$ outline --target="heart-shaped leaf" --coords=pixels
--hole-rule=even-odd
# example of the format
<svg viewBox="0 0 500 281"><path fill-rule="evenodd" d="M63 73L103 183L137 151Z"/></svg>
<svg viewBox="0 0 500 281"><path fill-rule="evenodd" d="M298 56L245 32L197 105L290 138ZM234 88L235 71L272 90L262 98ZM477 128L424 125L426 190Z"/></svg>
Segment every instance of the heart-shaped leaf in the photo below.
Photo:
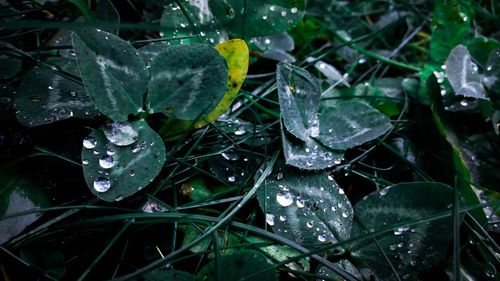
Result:
<svg viewBox="0 0 500 281"><path fill-rule="evenodd" d="M150 68L151 78L149 82L149 91L147 104L150 112L162 112L167 115L180 119L187 120L194 120L203 116L214 110L224 96L224 92L226 88L228 79L228 69L223 57L219 55L215 49L205 45L179 45L175 46L170 46L156 57L152 63Z"/></svg>
<svg viewBox="0 0 500 281"><path fill-rule="evenodd" d="M319 84L316 78L306 71L300 68L287 63L282 62L277 66L276 76L278 87L279 102L284 124L287 130L292 134L301 140L306 141L312 136L318 136L319 127L317 114L321 94Z"/></svg>
<svg viewBox="0 0 500 281"><path fill-rule="evenodd" d="M22 124L29 127L42 125L73 117L82 118L90 118L95 117L98 113L93 102L88 96L85 89L82 85L48 69L41 67L35 66L33 70L26 74L16 96L17 119ZM73 75L77 75L78 71L76 61L69 58L52 58L46 62L59 69Z"/></svg>
<svg viewBox="0 0 500 281"><path fill-rule="evenodd" d="M222 255L218 261L218 265L214 260L201 269L197 276L197 280L209 280L207 281L217 280L226 281L239 280L272 265L268 262L266 256L259 252L252 250L241 250L241 251L228 255ZM263 275L257 276L252 278L248 278L245 280L254 281L278 281L278 276L276 271L272 270ZM218 266L218 271L220 276L219 280L216 274L216 266Z"/></svg>
<svg viewBox="0 0 500 281"><path fill-rule="evenodd" d="M320 115L319 128L319 140L325 145L334 149L345 149L353 147L374 139L380 136L392 128L388 117L367 104L362 102L353 101L339 102L333 107L328 107L323 110Z"/></svg>
<svg viewBox="0 0 500 281"><path fill-rule="evenodd" d="M472 61L471 56L466 47L462 45L457 45L450 53L446 61L446 75L456 95L460 95L464 96L484 99L488 99L486 96L485 91L481 83L481 79L476 66Z"/></svg>
<svg viewBox="0 0 500 281"><path fill-rule="evenodd" d="M425 270L439 262L444 256L453 236L452 225L452 216L444 218L395 228L392 233L385 233L375 237L377 244L372 240L364 240L356 244L351 250L353 258L373 271L380 280L397 280L388 262L384 256L384 252L403 280L415 280L418 272ZM424 220L434 215L451 209L453 198L453 190L448 186L440 183L430 182L411 182L398 184L382 189L363 198L354 208L356 220L351 237L353 238L391 225L413 221Z"/></svg>
<svg viewBox="0 0 500 281"><path fill-rule="evenodd" d="M258 191L257 197L262 210L266 215L266 220L276 233L311 249L317 249L325 246L325 244L348 239L351 231L353 215L352 207L347 197L331 176L325 173L298 173L291 169L278 169L268 177Z"/></svg>
<svg viewBox="0 0 500 281"><path fill-rule="evenodd" d="M83 169L86 182L92 193L105 201L118 201L139 191L152 181L162 169L166 157L165 148L162 140L149 126L143 119L135 122L120 122L109 124L93 132L83 140L82 159Z"/></svg>
<svg viewBox="0 0 500 281"><path fill-rule="evenodd" d="M99 111L114 121L127 121L129 114L137 114L143 110L143 99L146 89L148 78L148 73L144 62L134 47L127 42L116 36L110 33L96 29L85 29L72 34L73 45L76 55L81 76L88 94L94 101Z"/></svg>
<svg viewBox="0 0 500 281"><path fill-rule="evenodd" d="M254 0L250 1L230 0L225 1L208 1L214 15L224 27L231 33L239 37L252 37L269 35L285 31L290 29L304 17L305 0Z"/></svg>

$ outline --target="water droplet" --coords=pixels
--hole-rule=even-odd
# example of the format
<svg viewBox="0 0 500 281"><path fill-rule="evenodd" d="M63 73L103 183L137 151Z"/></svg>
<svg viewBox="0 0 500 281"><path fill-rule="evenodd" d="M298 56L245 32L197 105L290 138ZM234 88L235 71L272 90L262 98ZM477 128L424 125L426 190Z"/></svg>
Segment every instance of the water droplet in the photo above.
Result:
<svg viewBox="0 0 500 281"><path fill-rule="evenodd" d="M96 179L93 184L94 189L98 192L106 192L111 187L111 183L109 179L108 178L100 177Z"/></svg>
<svg viewBox="0 0 500 281"><path fill-rule="evenodd" d="M494 265L490 262L487 263L485 270L485 275L490 278L495 278L497 273L497 271Z"/></svg>
<svg viewBox="0 0 500 281"><path fill-rule="evenodd" d="M282 17L286 17L287 14L286 11L282 11L281 14Z"/></svg>
<svg viewBox="0 0 500 281"><path fill-rule="evenodd" d="M298 208L303 208L305 206L305 202L301 195L297 195L296 198L296 204Z"/></svg>
<svg viewBox="0 0 500 281"><path fill-rule="evenodd" d="M276 198L277 201L281 206L286 207L290 206L293 202L293 195L288 191L284 189L283 190L277 193Z"/></svg>
<svg viewBox="0 0 500 281"><path fill-rule="evenodd" d="M137 144L132 147L132 151L134 154L138 153L141 149L141 145Z"/></svg>
<svg viewBox="0 0 500 281"><path fill-rule="evenodd" d="M293 14L294 14L298 12L298 9L296 7L292 7L294 8L291 8L290 12Z"/></svg>
<svg viewBox="0 0 500 281"><path fill-rule="evenodd" d="M241 126L233 133L237 136L240 136L245 134L246 132L245 128L242 126Z"/></svg>
<svg viewBox="0 0 500 281"><path fill-rule="evenodd" d="M287 218L285 217L287 216L281 215L280 214L279 220L283 222L286 221Z"/></svg>
<svg viewBox="0 0 500 281"><path fill-rule="evenodd" d="M331 209L332 212L335 212L336 210L335 206L332 206Z"/></svg>
<svg viewBox="0 0 500 281"><path fill-rule="evenodd" d="M397 245L396 244L392 244L389 246L390 250L396 250L397 249Z"/></svg>
<svg viewBox="0 0 500 281"><path fill-rule="evenodd" d="M83 159L82 162L83 165L88 165L89 163L90 162L86 159Z"/></svg>
<svg viewBox="0 0 500 281"><path fill-rule="evenodd" d="M339 194L345 194L344 190L341 188L339 188L339 192L338 190Z"/></svg>
<svg viewBox="0 0 500 281"><path fill-rule="evenodd" d="M109 154L110 156L115 154L115 150L112 148L108 148L107 152L108 156Z"/></svg>
<svg viewBox="0 0 500 281"><path fill-rule="evenodd" d="M306 166L309 167L313 166L313 162L311 160L307 160L306 162Z"/></svg>
<svg viewBox="0 0 500 281"><path fill-rule="evenodd" d="M266 221L270 226L274 226L275 219L275 215L270 213L267 213L266 216Z"/></svg>
<svg viewBox="0 0 500 281"><path fill-rule="evenodd" d="M109 141L114 144L118 146L126 146L132 144L137 141L138 137L138 132L134 130L132 126L125 122L116 122L112 123L107 123L103 130L104 134Z"/></svg>
<svg viewBox="0 0 500 281"><path fill-rule="evenodd" d="M228 19L232 19L235 18L235 10L231 7L229 7L226 12L226 15Z"/></svg>
<svg viewBox="0 0 500 281"><path fill-rule="evenodd" d="M382 196L384 196L388 193L389 189L390 188L384 188L379 190L379 194Z"/></svg>
<svg viewBox="0 0 500 281"><path fill-rule="evenodd" d="M399 242L397 246L399 247L397 248L402 248L404 244L402 243L404 242L400 242L400 244Z"/></svg>
<svg viewBox="0 0 500 281"><path fill-rule="evenodd" d="M401 235L405 232L409 230L409 227L405 226L401 226L403 227L399 227L394 230L394 235Z"/></svg>
<svg viewBox="0 0 500 281"><path fill-rule="evenodd" d="M410 264L411 266L415 266L416 265L416 261L412 260L411 259Z"/></svg>
<svg viewBox="0 0 500 281"><path fill-rule="evenodd" d="M319 235L318 235L317 239L319 240L317 241L324 242L328 239L327 238L325 234L321 234Z"/></svg>
<svg viewBox="0 0 500 281"><path fill-rule="evenodd" d="M349 215L347 212L342 212L342 217L347 218Z"/></svg>
<svg viewBox="0 0 500 281"><path fill-rule="evenodd" d="M133 177L136 175L135 171L133 170L130 171L130 176Z"/></svg>
<svg viewBox="0 0 500 281"><path fill-rule="evenodd" d="M312 228L314 224L313 221L308 221L306 224L306 225L308 228Z"/></svg>
<svg viewBox="0 0 500 281"><path fill-rule="evenodd" d="M281 180L283 177L283 173L279 172L276 177L277 180Z"/></svg>
<svg viewBox="0 0 500 281"><path fill-rule="evenodd" d="M461 100L460 103L461 106L466 107L469 105L468 101L466 100Z"/></svg>
<svg viewBox="0 0 500 281"><path fill-rule="evenodd" d="M222 152L221 155L225 160L232 161L238 161L240 159L239 154L228 151L229 152Z"/></svg>
<svg viewBox="0 0 500 281"><path fill-rule="evenodd" d="M236 180L235 176L233 175L234 176L229 176L227 180L228 180L228 182L234 183Z"/></svg>
<svg viewBox="0 0 500 281"><path fill-rule="evenodd" d="M276 7L273 5L272 4L269 8L270 11L275 11Z"/></svg>
<svg viewBox="0 0 500 281"><path fill-rule="evenodd" d="M99 164L102 168L107 169L109 169L113 167L114 165L115 164L112 156L106 155L107 156L103 156L100 160L99 158Z"/></svg>
<svg viewBox="0 0 500 281"><path fill-rule="evenodd" d="M89 136L87 137L83 140L83 146L88 149L92 149L96 147L97 142L94 137Z"/></svg>

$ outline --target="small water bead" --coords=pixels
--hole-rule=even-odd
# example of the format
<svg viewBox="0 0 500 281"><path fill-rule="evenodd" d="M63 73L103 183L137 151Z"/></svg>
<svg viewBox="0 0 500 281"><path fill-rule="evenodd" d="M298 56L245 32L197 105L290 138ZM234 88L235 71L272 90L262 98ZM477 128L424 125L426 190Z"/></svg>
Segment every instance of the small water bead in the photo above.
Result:
<svg viewBox="0 0 500 281"><path fill-rule="evenodd" d="M141 145L137 144L138 145L134 145L132 148L132 152L135 154L138 153L141 149Z"/></svg>
<svg viewBox="0 0 500 281"><path fill-rule="evenodd" d="M292 7L294 8L291 8L290 12L293 14L294 14L298 12L298 9L296 7Z"/></svg>
<svg viewBox="0 0 500 281"><path fill-rule="evenodd" d="M115 153L115 150L112 148L108 148L106 153L111 156L112 155L116 154Z"/></svg>
<svg viewBox="0 0 500 281"><path fill-rule="evenodd" d="M270 213L267 213L266 216L266 220L267 224L271 225L269 226L274 226L275 220L275 215Z"/></svg>
<svg viewBox="0 0 500 281"><path fill-rule="evenodd" d="M401 242L397 244L398 248L402 248L404 244L402 243L404 242Z"/></svg>
<svg viewBox="0 0 500 281"><path fill-rule="evenodd" d="M461 106L466 107L469 105L468 101L466 100L461 100L460 103Z"/></svg>
<svg viewBox="0 0 500 281"><path fill-rule="evenodd" d="M405 232L409 230L409 227L403 226L402 227L398 227L398 228L394 230L394 235L398 235L397 236L401 235Z"/></svg>
<svg viewBox="0 0 500 281"><path fill-rule="evenodd" d="M319 234L317 238L318 240L318 241L322 242L326 242L327 238L325 234L320 234L320 236Z"/></svg>
<svg viewBox="0 0 500 281"><path fill-rule="evenodd" d="M90 137L86 137L83 141L83 146L88 149L92 149L96 147L97 142L95 138L88 136Z"/></svg>
<svg viewBox="0 0 500 281"><path fill-rule="evenodd" d="M347 212L342 212L342 217L347 218L349 215Z"/></svg>
<svg viewBox="0 0 500 281"><path fill-rule="evenodd" d="M308 221L306 224L307 228L312 228L314 224L314 222L312 221Z"/></svg>
<svg viewBox="0 0 500 281"><path fill-rule="evenodd" d="M341 188L339 188L339 192L338 190L339 194L345 194L345 191Z"/></svg>
<svg viewBox="0 0 500 281"><path fill-rule="evenodd" d="M109 179L108 178L100 177L96 179L93 184L94 189L98 192L106 192L111 187L111 183Z"/></svg>
<svg viewBox="0 0 500 281"><path fill-rule="evenodd" d="M390 250L394 250L393 251L397 249L397 245L396 244L392 244L389 246Z"/></svg>
<svg viewBox="0 0 500 281"><path fill-rule="evenodd" d="M229 176L227 180L228 180L228 182L234 183L236 181L236 177L234 176Z"/></svg>
<svg viewBox="0 0 500 281"><path fill-rule="evenodd" d="M412 260L411 259L410 264L411 266L415 266L417 264L416 261Z"/></svg>
<svg viewBox="0 0 500 281"><path fill-rule="evenodd" d="M299 208L303 208L305 205L305 200L301 197L303 196L299 195L296 198L296 206Z"/></svg>
<svg viewBox="0 0 500 281"><path fill-rule="evenodd" d="M282 222L286 221L287 218L285 217L287 216L281 215L280 214L279 220Z"/></svg>
<svg viewBox="0 0 500 281"><path fill-rule="evenodd" d="M276 198L277 201L281 206L286 207L290 206L293 202L294 201L293 196L288 190L284 189L277 193Z"/></svg>
<svg viewBox="0 0 500 281"><path fill-rule="evenodd" d="M287 14L286 11L282 11L281 14L282 17L286 17Z"/></svg>
<svg viewBox="0 0 500 281"><path fill-rule="evenodd" d="M279 172L280 173L277 173L276 179L279 180L283 179L283 173Z"/></svg>
<svg viewBox="0 0 500 281"><path fill-rule="evenodd" d="M90 162L86 159L83 159L82 162L83 165L88 165L89 163Z"/></svg>
<svg viewBox="0 0 500 281"><path fill-rule="evenodd" d="M133 170L130 171L130 176L133 177L136 175L135 171Z"/></svg>
<svg viewBox="0 0 500 281"><path fill-rule="evenodd" d="M269 7L270 12L271 11L275 11L276 7L273 5Z"/></svg>
<svg viewBox="0 0 500 281"><path fill-rule="evenodd" d="M388 193L389 189L390 188L384 188L379 190L379 194L382 196L384 196Z"/></svg>
<svg viewBox="0 0 500 281"><path fill-rule="evenodd" d="M114 164L114 160L112 156L106 155L107 156L103 156L100 160L99 158L99 165L104 169L109 169L113 167L115 163Z"/></svg>
<svg viewBox="0 0 500 281"><path fill-rule="evenodd" d="M225 160L230 161L238 161L240 158L239 154L228 151L229 152L222 152L221 155Z"/></svg>
<svg viewBox="0 0 500 281"><path fill-rule="evenodd" d="M240 126L234 133L234 135L239 136L244 135L246 132L245 128L242 126Z"/></svg>

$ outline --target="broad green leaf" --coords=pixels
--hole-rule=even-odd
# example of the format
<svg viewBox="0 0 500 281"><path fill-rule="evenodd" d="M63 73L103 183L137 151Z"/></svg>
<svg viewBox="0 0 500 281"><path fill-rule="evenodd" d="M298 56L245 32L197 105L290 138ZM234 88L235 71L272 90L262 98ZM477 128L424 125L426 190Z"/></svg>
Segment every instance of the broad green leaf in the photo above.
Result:
<svg viewBox="0 0 500 281"><path fill-rule="evenodd" d="M427 219L436 214L450 210L450 216L445 218L397 227L390 233L385 233L374 237L377 243L372 239L366 239L355 244L351 250L352 257L359 263L370 269L376 275L379 280L397 280L388 262L384 256L384 252L402 280L416 280L418 272L426 270L438 263L444 256L453 237L451 210L453 199L453 191L449 186L434 182L413 182L393 185L370 194L357 203L354 209L356 219L351 238L366 234L388 226L408 222L413 222Z"/></svg>
<svg viewBox="0 0 500 281"><path fill-rule="evenodd" d="M302 169L313 170L325 169L341 163L344 155L344 150L333 150L326 147L314 139L309 138L305 141L301 141L294 136L288 133L282 124L281 128L283 147L286 164Z"/></svg>
<svg viewBox="0 0 500 281"><path fill-rule="evenodd" d="M84 29L72 34L73 46L75 50L81 76L88 94L94 101L99 111L114 121L127 121L129 114L137 114L143 110L143 99L146 89L148 78L148 74L145 63L134 48L129 43L110 33L96 29Z"/></svg>
<svg viewBox="0 0 500 281"><path fill-rule="evenodd" d="M345 259L338 262L337 265L345 271L356 277L360 280L364 280L361 274L357 268L356 269L355 265L348 260ZM326 280L344 280L340 276L330 269L324 266L322 266L318 269L317 274L323 277L330 278Z"/></svg>
<svg viewBox="0 0 500 281"><path fill-rule="evenodd" d="M178 45L176 46L169 46L169 48L157 56L152 63L150 68L151 78L149 82L149 91L147 105L150 112L160 112L178 119L189 120L194 120L203 116L214 110L221 100L223 98L228 79L228 69L223 57L219 55L215 49L205 45Z"/></svg>
<svg viewBox="0 0 500 281"><path fill-rule="evenodd" d="M192 37L174 40L167 40L166 45L175 45L192 43L217 44L228 39L227 33L220 25L213 15L209 7L210 0L200 0L196 1L188 1L180 2L174 1L165 6L160 23L162 30L161 34L163 38ZM182 6L182 9L179 5L179 2Z"/></svg>
<svg viewBox="0 0 500 281"><path fill-rule="evenodd" d="M150 272L143 275L139 280L144 281L192 281L196 280L196 277L189 273L183 271L172 269L158 269L160 270L155 270Z"/></svg>
<svg viewBox="0 0 500 281"><path fill-rule="evenodd" d="M97 3L96 14L95 16L98 21L101 21L106 23L106 25L110 25L112 24L117 26L113 29L112 27L104 29L107 31L111 33L118 34L118 29L120 21L120 16L118 12L113 4L111 0L99 0Z"/></svg>
<svg viewBox="0 0 500 281"><path fill-rule="evenodd" d="M295 44L293 39L286 31L281 33L271 35L253 38L251 42L255 43L258 48L263 51L279 50L286 51L291 51L295 48Z"/></svg>
<svg viewBox="0 0 500 281"><path fill-rule="evenodd" d="M31 181L19 175L12 171L4 169L0 174L0 245L8 241L13 237L19 234L27 227L41 217L42 213L34 212L20 216L4 219L5 216L14 214L25 211L48 207L50 206L50 200L43 187L36 185Z"/></svg>
<svg viewBox="0 0 500 281"><path fill-rule="evenodd" d="M283 62L277 65L276 76L278 87L279 102L284 124L287 130L292 134L303 141L307 141L312 136L319 136L319 127L317 113L319 107L320 95L320 88L317 79L308 72L300 68Z"/></svg>
<svg viewBox="0 0 500 281"><path fill-rule="evenodd" d="M476 66L472 61L470 54L466 47L462 45L457 45L450 53L446 61L446 75L456 95L460 95L464 96L484 99L488 99L485 94L485 91L481 83L481 79Z"/></svg>
<svg viewBox="0 0 500 281"><path fill-rule="evenodd" d="M480 37L476 37L467 44L467 48L469 51L475 62L477 62L481 67L485 69L487 63L488 57L493 50L500 48L500 42L492 38Z"/></svg>
<svg viewBox="0 0 500 281"><path fill-rule="evenodd" d="M153 61L159 54L167 49L168 49L168 45L167 45L163 42L156 42L145 45L137 50L144 61L148 69Z"/></svg>
<svg viewBox="0 0 500 281"><path fill-rule="evenodd" d="M279 33L290 29L301 20L304 15L305 4L305 0L256 0L250 1L228 0L226 1L209 1L210 7L214 15L227 30L234 35L240 37L251 37L262 36Z"/></svg>
<svg viewBox="0 0 500 281"><path fill-rule="evenodd" d="M285 168L277 170L267 178L256 194L259 204L266 216L266 223L273 228L274 232L309 249L319 249L329 243L341 241L348 239L351 232L353 213L351 205L343 190L337 184L332 177L325 173L300 173L295 170Z"/></svg>
<svg viewBox="0 0 500 281"><path fill-rule="evenodd" d="M94 104L87 94L84 87L80 84L71 80L70 79L43 67L35 66L33 70L26 74L16 96L17 119L22 124L29 127L42 125L74 117L86 119L95 117L98 113ZM46 62L71 75L74 75L78 73L77 65L75 59L65 58L53 58Z"/></svg>
<svg viewBox="0 0 500 281"><path fill-rule="evenodd" d="M433 62L439 65L441 65L446 59L451 50L456 46L465 43L469 36L471 19L467 12L466 2L450 1L437 1L433 15L431 27L432 31L432 35L430 45L430 55Z"/></svg>
<svg viewBox="0 0 500 281"><path fill-rule="evenodd" d="M252 250L242 250L236 253L228 255L222 255L218 262L220 279L217 281L234 281L248 276L263 269L271 266L266 257L259 252ZM212 281L217 280L216 269L217 264L213 261L212 261L201 269L197 276L197 280L202 281ZM273 270L262 275L247 279L249 281L277 281L278 279L277 271Z"/></svg>
<svg viewBox="0 0 500 281"><path fill-rule="evenodd" d="M107 201L118 201L135 193L143 188L153 180L161 170L165 161L166 153L162 139L154 132L144 120L132 122L122 122L112 123L93 131L83 140L82 157L83 170L86 182L92 193L101 199Z"/></svg>
<svg viewBox="0 0 500 281"><path fill-rule="evenodd" d="M221 115L228 111L231 105L235 99L246 77L249 64L249 51L245 41L238 39L234 39L221 43L214 47L225 60L228 68L228 80L224 96L217 106L205 117L195 123L193 128L200 128L216 120Z"/></svg>
<svg viewBox="0 0 500 281"><path fill-rule="evenodd" d="M382 135L392 128L389 118L375 109L365 103L353 101L344 101L346 102L337 103L335 107L327 107L321 112L319 120L319 135L318 140L328 147L339 150L353 147L374 139Z"/></svg>

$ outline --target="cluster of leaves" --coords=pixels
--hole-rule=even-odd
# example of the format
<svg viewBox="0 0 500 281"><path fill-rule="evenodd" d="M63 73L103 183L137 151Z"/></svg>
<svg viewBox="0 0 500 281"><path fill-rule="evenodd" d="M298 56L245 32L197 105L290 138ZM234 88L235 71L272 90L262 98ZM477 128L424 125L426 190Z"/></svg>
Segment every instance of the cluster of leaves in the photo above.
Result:
<svg viewBox="0 0 500 281"><path fill-rule="evenodd" d="M7 279L21 279L80 280L344 280L423 280L440 279L495 280L500 269L497 224L500 117L500 56L498 3L476 3L467 1L361 2L310 0L239 0L57 1L39 0L21 3L0 0L0 81L0 273Z"/></svg>

